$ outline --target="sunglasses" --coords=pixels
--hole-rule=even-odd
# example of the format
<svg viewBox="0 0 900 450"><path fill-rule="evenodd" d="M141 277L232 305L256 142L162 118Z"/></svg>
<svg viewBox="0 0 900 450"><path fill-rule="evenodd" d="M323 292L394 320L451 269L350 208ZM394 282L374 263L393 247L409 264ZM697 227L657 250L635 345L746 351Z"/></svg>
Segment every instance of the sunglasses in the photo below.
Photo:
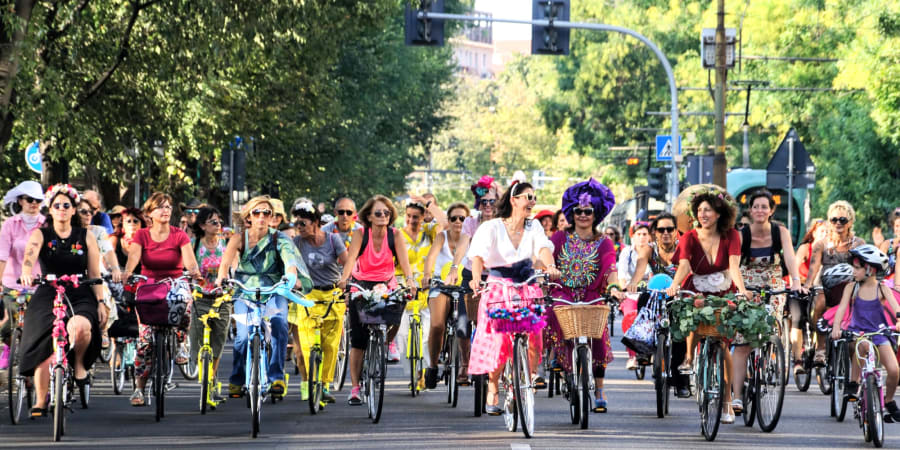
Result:
<svg viewBox="0 0 900 450"><path fill-rule="evenodd" d="M123 222L130 224L140 224L140 220L136 219L127 219Z"/></svg>
<svg viewBox="0 0 900 450"><path fill-rule="evenodd" d="M605 233L606 236L611 238L615 238L617 234L609 232L611 233Z"/></svg>
<svg viewBox="0 0 900 450"><path fill-rule="evenodd" d="M481 199L480 202L481 205L486 205L484 206L493 205L496 203L496 199Z"/></svg>
<svg viewBox="0 0 900 450"><path fill-rule="evenodd" d="M26 196L23 196L22 198L26 203L33 204L37 204L41 202L42 200L37 199Z"/></svg>
<svg viewBox="0 0 900 450"><path fill-rule="evenodd" d="M845 225L849 223L849 219L846 217L833 217L829 220L832 224L836 224Z"/></svg>
<svg viewBox="0 0 900 450"><path fill-rule="evenodd" d="M376 210L378 211L373 211L373 216L377 218L385 218L385 217L389 218L391 214L389 210Z"/></svg>
<svg viewBox="0 0 900 450"><path fill-rule="evenodd" d="M464 222L465 218L465 216L450 216L448 219L451 223L456 222Z"/></svg>
<svg viewBox="0 0 900 450"><path fill-rule="evenodd" d="M261 215L265 217L270 217L272 214L272 210L266 209L255 209L251 211L251 215L254 217L258 217Z"/></svg>
<svg viewBox="0 0 900 450"><path fill-rule="evenodd" d="M339 210L335 210L336 215L340 215L351 216L355 214L356 213L352 210L345 210L337 209Z"/></svg>
<svg viewBox="0 0 900 450"><path fill-rule="evenodd" d="M55 203L51 206L55 209L60 210L68 210L73 207L71 203Z"/></svg>
<svg viewBox="0 0 900 450"><path fill-rule="evenodd" d="M536 194L528 193L524 193L526 194L521 194L514 196L517 197L523 197L529 202L536 202L537 200L537 196Z"/></svg>
<svg viewBox="0 0 900 450"><path fill-rule="evenodd" d="M225 223L219 220L213 219L214 220L209 220L205 223L208 225L215 226L219 226L224 224Z"/></svg>
<svg viewBox="0 0 900 450"><path fill-rule="evenodd" d="M302 221L302 220L296 222L296 226L304 228L311 225L311 222L307 221Z"/></svg>
<svg viewBox="0 0 900 450"><path fill-rule="evenodd" d="M77 212L80 215L92 215L92 211L89 209L78 209Z"/></svg>
<svg viewBox="0 0 900 450"><path fill-rule="evenodd" d="M594 208L590 207L591 208L579 208L577 207L573 209L573 214L576 216L588 216L593 215L594 211Z"/></svg>
<svg viewBox="0 0 900 450"><path fill-rule="evenodd" d="M199 213L199 209L186 209L185 212L187 214L197 214Z"/></svg>
<svg viewBox="0 0 900 450"><path fill-rule="evenodd" d="M673 227L659 227L655 229L658 230L656 231L663 233L672 233L677 228Z"/></svg>

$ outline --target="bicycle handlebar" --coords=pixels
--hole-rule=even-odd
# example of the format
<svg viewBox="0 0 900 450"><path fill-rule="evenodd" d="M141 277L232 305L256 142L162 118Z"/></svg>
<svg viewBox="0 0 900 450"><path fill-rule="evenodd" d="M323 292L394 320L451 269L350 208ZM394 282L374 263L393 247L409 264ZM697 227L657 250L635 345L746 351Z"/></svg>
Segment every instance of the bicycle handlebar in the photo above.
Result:
<svg viewBox="0 0 900 450"><path fill-rule="evenodd" d="M560 298L548 297L549 303L562 303L568 305L574 306L583 305L592 305L600 302L609 303L609 297L602 296L593 300L587 301L570 301Z"/></svg>
<svg viewBox="0 0 900 450"><path fill-rule="evenodd" d="M450 294L455 292L463 294L468 294L473 292L470 288L463 286L449 285L444 283L440 280L436 279L432 279L430 285L433 288L435 288L446 294Z"/></svg>

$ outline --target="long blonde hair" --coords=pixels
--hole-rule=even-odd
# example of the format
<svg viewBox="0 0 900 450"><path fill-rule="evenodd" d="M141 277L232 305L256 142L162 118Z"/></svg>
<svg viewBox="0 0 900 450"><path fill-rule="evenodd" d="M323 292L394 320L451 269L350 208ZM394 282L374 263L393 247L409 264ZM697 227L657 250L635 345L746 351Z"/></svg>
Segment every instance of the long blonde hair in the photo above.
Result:
<svg viewBox="0 0 900 450"><path fill-rule="evenodd" d="M853 207L849 202L842 200L838 200L829 205L826 216L830 227L829 242L837 246L842 243L841 237L835 230L833 224L831 224L830 220L834 215L835 213L842 212L846 214L849 221L847 225L847 235L848 241L852 241L854 237L853 226L855 219L855 211Z"/></svg>

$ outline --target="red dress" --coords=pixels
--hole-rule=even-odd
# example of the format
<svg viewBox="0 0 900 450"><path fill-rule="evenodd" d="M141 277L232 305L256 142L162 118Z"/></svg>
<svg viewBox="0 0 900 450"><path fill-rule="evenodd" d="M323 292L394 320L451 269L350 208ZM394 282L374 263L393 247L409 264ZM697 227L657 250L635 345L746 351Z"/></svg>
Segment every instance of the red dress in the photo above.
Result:
<svg viewBox="0 0 900 450"><path fill-rule="evenodd" d="M736 288L729 275L729 256L741 256L741 243L739 231L733 229L729 230L724 237L721 237L714 263L709 261L700 242L695 228L684 235L679 241L676 253L676 260L687 259L691 265L692 274L687 277L682 285L683 289L709 294L720 295L736 292Z"/></svg>

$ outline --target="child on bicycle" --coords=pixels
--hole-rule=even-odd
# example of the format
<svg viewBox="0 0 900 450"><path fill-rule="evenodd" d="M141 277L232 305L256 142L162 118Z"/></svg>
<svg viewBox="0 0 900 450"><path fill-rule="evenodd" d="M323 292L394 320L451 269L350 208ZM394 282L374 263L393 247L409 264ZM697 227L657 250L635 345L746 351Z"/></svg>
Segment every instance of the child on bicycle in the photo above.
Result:
<svg viewBox="0 0 900 450"><path fill-rule="evenodd" d="M873 245L864 245L850 250L855 282L847 285L844 289L841 302L836 313L832 335L833 339L840 339L842 332L842 322L845 312L850 308L850 321L847 331L866 333L877 331L882 328L892 328L890 316L886 315L886 302L895 318L900 314L900 306L888 288L876 278L888 269L888 257ZM883 420L888 423L900 422L900 412L894 398L900 376L897 359L892 347L892 339L882 335L874 335L871 340L878 348L880 359L887 373L885 384L886 388L884 397L886 412ZM860 367L858 363L851 366L851 381L848 385L849 401L856 401L859 387ZM900 323L893 328L900 330ZM854 356L853 361L859 361Z"/></svg>

